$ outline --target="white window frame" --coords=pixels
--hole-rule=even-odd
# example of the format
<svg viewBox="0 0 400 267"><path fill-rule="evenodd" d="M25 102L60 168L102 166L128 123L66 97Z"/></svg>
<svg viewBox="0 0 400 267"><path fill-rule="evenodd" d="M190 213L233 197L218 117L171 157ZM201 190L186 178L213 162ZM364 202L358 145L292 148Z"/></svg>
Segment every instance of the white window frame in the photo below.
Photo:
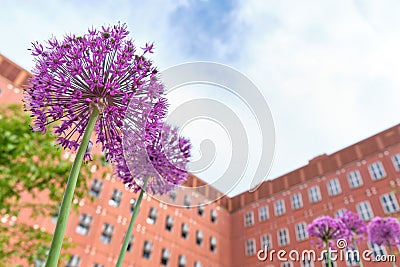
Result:
<svg viewBox="0 0 400 267"><path fill-rule="evenodd" d="M250 227L254 225L254 213L253 211L249 211L245 213L244 218L244 223L245 227Z"/></svg>
<svg viewBox="0 0 400 267"><path fill-rule="evenodd" d="M280 216L286 213L285 206L285 201L282 199L279 200L275 202L274 203L274 210L275 216Z"/></svg>
<svg viewBox="0 0 400 267"><path fill-rule="evenodd" d="M369 245L370 250L373 254L373 255L375 259L378 255L380 256L387 255L386 249L385 246L381 245L378 245L371 242L368 242L368 247Z"/></svg>
<svg viewBox="0 0 400 267"><path fill-rule="evenodd" d="M106 244L110 244L111 243L115 228L114 225L106 223L104 223L100 238L101 241Z"/></svg>
<svg viewBox="0 0 400 267"><path fill-rule="evenodd" d="M78 225L76 228L76 232L79 234L84 235L88 235L88 234L90 230L91 225L93 221L93 217L90 215L84 213L80 216Z"/></svg>
<svg viewBox="0 0 400 267"><path fill-rule="evenodd" d="M384 210L385 214L389 214L397 212L400 210L398 200L397 202L396 196L395 194L391 192L380 196L381 206L382 204L382 209Z"/></svg>
<svg viewBox="0 0 400 267"><path fill-rule="evenodd" d="M283 247L281 246L286 246L290 244L290 238L288 228L282 228L278 230L277 235L278 242L278 246Z"/></svg>
<svg viewBox="0 0 400 267"><path fill-rule="evenodd" d="M264 234L260 236L260 245L261 249L264 249L265 251L266 245L269 250L272 246L272 238L271 234Z"/></svg>
<svg viewBox="0 0 400 267"><path fill-rule="evenodd" d="M309 195L309 199L310 203L315 203L320 202L322 198L321 197L320 187L317 185L310 187L308 191Z"/></svg>
<svg viewBox="0 0 400 267"><path fill-rule="evenodd" d="M77 255L72 255L69 260L66 266L67 267L76 267L80 266L81 258Z"/></svg>
<svg viewBox="0 0 400 267"><path fill-rule="evenodd" d="M356 254L358 257L358 259L356 258L351 257L356 255L354 253L357 253L357 252L353 252L354 250L355 249L350 249L348 246L344 251L345 255L346 255L345 259L346 261L346 265L349 266L358 266L360 265L360 261L362 256L362 252L358 251L358 252L358 255Z"/></svg>
<svg viewBox="0 0 400 267"><path fill-rule="evenodd" d="M334 213L334 217L337 218L343 215L346 210L346 209L343 208L338 210Z"/></svg>
<svg viewBox="0 0 400 267"><path fill-rule="evenodd" d="M361 187L363 184L363 180L361 175L359 171L360 170L356 170L349 172L347 175L349 186L349 187L353 189L356 188Z"/></svg>
<svg viewBox="0 0 400 267"><path fill-rule="evenodd" d="M373 218L374 216L373 211L369 202L370 201L363 201L358 203L357 202L356 208L359 215L362 220L367 221Z"/></svg>
<svg viewBox="0 0 400 267"><path fill-rule="evenodd" d="M394 166L396 170L396 171L400 171L400 153L398 153L392 156L392 161Z"/></svg>
<svg viewBox="0 0 400 267"><path fill-rule="evenodd" d="M303 241L307 239L308 239L307 228L307 224L304 222L302 222L295 225L296 239L298 241Z"/></svg>
<svg viewBox="0 0 400 267"><path fill-rule="evenodd" d="M114 189L111 197L108 203L111 206L115 207L119 207L121 203L123 194L122 190Z"/></svg>
<svg viewBox="0 0 400 267"><path fill-rule="evenodd" d="M295 210L299 209L303 207L302 195L301 192L298 192L294 194L291 197L291 205L293 210Z"/></svg>
<svg viewBox="0 0 400 267"><path fill-rule="evenodd" d="M247 256L251 256L255 255L256 251L256 243L254 238L246 240L245 247L245 255Z"/></svg>
<svg viewBox="0 0 400 267"><path fill-rule="evenodd" d="M301 267L314 267L314 263L312 259L302 259L301 263Z"/></svg>
<svg viewBox="0 0 400 267"><path fill-rule="evenodd" d="M339 194L341 194L342 190L341 191L341 186L338 178L332 178L334 179L330 179L327 183L327 187L329 196L335 196Z"/></svg>
<svg viewBox="0 0 400 267"><path fill-rule="evenodd" d="M263 206L258 209L259 219L260 222L263 222L269 219L269 210L268 206L264 205L266 206Z"/></svg>
<svg viewBox="0 0 400 267"><path fill-rule="evenodd" d="M372 180L378 180L382 179L386 177L386 173L383 165L381 161L377 161L372 163L368 166L368 169Z"/></svg>

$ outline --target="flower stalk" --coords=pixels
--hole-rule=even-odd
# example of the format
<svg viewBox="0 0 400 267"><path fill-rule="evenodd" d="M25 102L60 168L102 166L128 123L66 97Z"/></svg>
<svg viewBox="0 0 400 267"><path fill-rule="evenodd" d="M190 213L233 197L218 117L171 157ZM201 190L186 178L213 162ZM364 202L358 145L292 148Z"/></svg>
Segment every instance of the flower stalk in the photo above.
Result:
<svg viewBox="0 0 400 267"><path fill-rule="evenodd" d="M328 265L330 267L332 267L331 259L330 255L330 251L329 240L326 240L325 243L327 253L327 257Z"/></svg>
<svg viewBox="0 0 400 267"><path fill-rule="evenodd" d="M61 205L59 212L56 226L46 264L46 267L52 267L57 266L61 250L65 232L69 215L71 203L73 198L75 189L82 164L89 142L97 120L99 116L99 109L94 105L83 137L70 172Z"/></svg>
<svg viewBox="0 0 400 267"><path fill-rule="evenodd" d="M125 235L125 236L120 252L116 266L117 267L121 267L126 253L130 238L130 235L133 229L135 221L139 212L140 207L142 200L146 187L149 177L147 176L144 181L144 183L140 192L140 194L136 203L135 206L128 229Z"/></svg>

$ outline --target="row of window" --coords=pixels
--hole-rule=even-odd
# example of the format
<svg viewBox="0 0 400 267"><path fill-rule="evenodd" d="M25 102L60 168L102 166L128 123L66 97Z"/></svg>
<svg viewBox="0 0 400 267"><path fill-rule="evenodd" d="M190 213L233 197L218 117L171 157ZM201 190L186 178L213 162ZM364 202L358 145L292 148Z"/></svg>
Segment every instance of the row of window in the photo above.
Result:
<svg viewBox="0 0 400 267"><path fill-rule="evenodd" d="M119 207L122 199L122 191L115 188L110 199L108 203L111 206L115 207ZM97 179L94 179L90 190L89 194L94 197L99 197L101 190L103 186L103 182ZM212 209L210 212L210 220L212 223L216 223L217 217L217 211ZM184 201L184 205L186 208L190 208L191 202L190 196L186 195L185 194ZM199 217L204 215L205 206L203 205L199 205L198 208L198 213ZM130 212L133 213L136 202L136 198L135 200L134 198L130 200ZM175 200L176 196L176 192L171 192L170 197Z"/></svg>
<svg viewBox="0 0 400 267"><path fill-rule="evenodd" d="M161 255L160 264L163 266L168 266L170 261L171 253L169 249L163 247ZM153 248L153 244L149 241L145 241L143 249L143 252L142 256L147 259L150 259ZM71 256L67 264L66 263L66 267L79 267L81 262L80 256L74 255L72 256ZM178 258L178 263L177 267L187 267L187 260L185 255L179 255ZM195 267L202 267L202 265L200 261L195 261L193 265ZM104 265L96 263L95 264L94 262L93 267L104 267ZM36 266L42 266L37 264Z"/></svg>
<svg viewBox="0 0 400 267"><path fill-rule="evenodd" d="M76 232L82 235L88 235L90 228L92 224L93 220L92 216L83 213L80 217L79 223L76 228ZM114 226L110 224L104 223L100 239L104 243L109 244L112 238L114 230ZM187 240L189 232L189 225L185 223L181 223L181 237ZM174 222L173 217L168 215L165 222L165 229L168 231L172 231L173 226ZM196 244L202 247L204 238L202 230L196 230ZM215 237L211 236L209 240L209 248L212 253L216 251L217 240ZM156 209L152 208L150 210L149 217L146 219L154 224L157 218L157 214ZM133 241L133 235L130 240ZM128 250L130 252L130 244Z"/></svg>
<svg viewBox="0 0 400 267"><path fill-rule="evenodd" d="M389 214L397 212L400 210L398 202L394 193L388 193L381 196L380 197L382 208L385 214ZM368 201L357 203L356 207L358 212L363 220L369 220L373 217L372 210ZM286 212L285 207L285 203L282 199L274 202L274 208L275 216L280 216ZM258 218L260 222L265 221L269 219L269 211L268 206L263 206L258 209ZM301 193L297 193L291 196L292 208L296 207L300 208L303 206L302 197ZM247 227L254 225L254 211L247 211L244 216L244 225ZM312 192L316 192L313 189ZM316 187L312 187L311 189Z"/></svg>
<svg viewBox="0 0 400 267"><path fill-rule="evenodd" d="M386 211L395 212L400 211L399 205L393 193L389 193L382 196L381 198L383 207ZM369 201L362 201L364 202L359 202L356 206L357 211L361 219L367 221L374 217ZM289 245L290 241L289 233L287 227L282 229L278 230L277 235L278 245L279 247ZM308 237L306 229L307 225L304 221L295 225L296 239L298 242L307 239ZM264 234L260 239L261 248L265 248L266 245L268 248L272 247L272 240L270 234ZM246 255L253 255L255 252L255 239L249 239L246 243ZM335 212L335 217L342 215L345 210L345 208Z"/></svg>
<svg viewBox="0 0 400 267"><path fill-rule="evenodd" d="M304 221L295 225L296 241L299 242L306 240L308 237L307 229L307 225ZM277 238L279 247L286 246L290 244L290 239L289 230L286 228L282 228L277 231ZM245 255L250 256L255 255L256 251L256 240L253 238L247 240L245 246ZM260 237L260 247L265 250L271 249L272 245L273 247L271 234L265 234Z"/></svg>
<svg viewBox="0 0 400 267"><path fill-rule="evenodd" d="M384 246L375 244L368 242L369 249L372 253L372 259L379 261L384 255L388 256L388 255ZM347 266L360 266L360 261L362 256L361 253L354 253L351 249L347 249L345 260ZM337 267L343 265L338 256L336 260L332 259L331 266L329 264L327 260L326 253L322 255L324 260L322 263L323 267ZM317 264L314 263L313 259L307 259L307 258L300 261L302 267L310 267L321 266L319 263ZM280 263L279 267L294 267L293 263L289 261ZM265 267L274 267L277 265L270 264Z"/></svg>

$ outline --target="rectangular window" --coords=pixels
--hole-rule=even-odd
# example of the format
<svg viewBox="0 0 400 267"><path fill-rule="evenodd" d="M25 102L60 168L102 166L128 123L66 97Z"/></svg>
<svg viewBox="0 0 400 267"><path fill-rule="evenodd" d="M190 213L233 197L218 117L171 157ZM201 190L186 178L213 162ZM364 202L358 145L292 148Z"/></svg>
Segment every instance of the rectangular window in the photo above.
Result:
<svg viewBox="0 0 400 267"><path fill-rule="evenodd" d="M272 242L271 235L269 234L265 234L260 237L260 241L261 249L266 250L266 249L270 249L272 246Z"/></svg>
<svg viewBox="0 0 400 267"><path fill-rule="evenodd" d="M376 180L381 179L387 176L386 175L383 165L380 161L377 161L368 166L368 167L372 180Z"/></svg>
<svg viewBox="0 0 400 267"><path fill-rule="evenodd" d="M337 218L342 216L346 210L347 209L340 209L334 213L334 217Z"/></svg>
<svg viewBox="0 0 400 267"><path fill-rule="evenodd" d="M69 260L66 266L67 267L79 267L80 265L80 257L79 257L76 255L72 255Z"/></svg>
<svg viewBox="0 0 400 267"><path fill-rule="evenodd" d="M110 200L109 201L109 205L115 207L119 207L122 197L122 191L118 190L119 189L114 189L113 193Z"/></svg>
<svg viewBox="0 0 400 267"><path fill-rule="evenodd" d="M359 266L360 264L360 260L361 256L359 251L355 250L354 250L347 248L345 251L346 258L346 262L347 266Z"/></svg>
<svg viewBox="0 0 400 267"><path fill-rule="evenodd" d="M203 236L203 234L201 230L197 230L196 233L196 244L200 246L202 246Z"/></svg>
<svg viewBox="0 0 400 267"><path fill-rule="evenodd" d="M217 239L215 237L211 236L210 239L210 250L211 252L215 252L216 251Z"/></svg>
<svg viewBox="0 0 400 267"><path fill-rule="evenodd" d="M387 193L389 194L385 194L380 197L382 207L385 213L385 214L389 214L394 213L399 211L399 206L398 202L394 193Z"/></svg>
<svg viewBox="0 0 400 267"><path fill-rule="evenodd" d="M338 179L339 178L336 178L329 180L327 183L328 192L330 196L334 196L340 194L341 192L341 188L340 183Z"/></svg>
<svg viewBox="0 0 400 267"><path fill-rule="evenodd" d="M259 213L259 221L261 222L266 221L269 217L269 213L268 206L264 206L260 207L258 211Z"/></svg>
<svg viewBox="0 0 400 267"><path fill-rule="evenodd" d="M191 204L191 197L189 195L185 195L184 198L184 203L183 203L186 208L189 209Z"/></svg>
<svg viewBox="0 0 400 267"><path fill-rule="evenodd" d="M285 204L284 200L280 199L282 200L279 200L274 203L274 207L275 215L278 216L283 215L285 212Z"/></svg>
<svg viewBox="0 0 400 267"><path fill-rule="evenodd" d="M379 245L369 242L368 241L369 248L370 246L370 251L374 252L373 253L374 259L379 260L377 257L383 258L381 257L385 255L386 255L386 251L384 246L383 245Z"/></svg>
<svg viewBox="0 0 400 267"><path fill-rule="evenodd" d="M152 207L151 207L149 211L149 214L147 219L146 220L147 223L150 224L155 224L158 216L158 210L156 208Z"/></svg>
<svg viewBox="0 0 400 267"><path fill-rule="evenodd" d="M254 223L254 215L253 211L248 211L250 212L246 212L245 215L244 219L245 227L249 227L253 225Z"/></svg>
<svg viewBox="0 0 400 267"><path fill-rule="evenodd" d="M174 190L170 192L169 195L169 199L173 202L177 201L176 200L177 193L176 190Z"/></svg>
<svg viewBox="0 0 400 267"><path fill-rule="evenodd" d="M335 259L332 259L331 264L331 266L330 266L328 261L327 258L327 253L326 250L323 254L323 258L322 267L336 267L337 266L336 261Z"/></svg>
<svg viewBox="0 0 400 267"><path fill-rule="evenodd" d="M290 243L288 230L287 228L283 228L278 231L278 245L281 246L285 246L289 244Z"/></svg>
<svg viewBox="0 0 400 267"><path fill-rule="evenodd" d="M146 240L144 243L143 250L143 255L142 253L143 258L148 259L150 259L153 247L153 246L152 242Z"/></svg>
<svg viewBox="0 0 400 267"><path fill-rule="evenodd" d="M114 228L115 227L109 224L105 223L103 226L102 234L101 235L100 240L104 243L109 244L111 241L113 233Z"/></svg>
<svg viewBox="0 0 400 267"><path fill-rule="evenodd" d="M210 219L212 223L216 223L217 219L217 211L215 210L211 210L210 213Z"/></svg>
<svg viewBox="0 0 400 267"><path fill-rule="evenodd" d="M127 252L130 252L131 251L133 246L134 236L132 235L131 234L130 238L127 248ZM126 236L126 233L125 234Z"/></svg>
<svg viewBox="0 0 400 267"><path fill-rule="evenodd" d="M256 248L255 247L255 241L254 239L250 239L246 241L246 255L249 256L253 256L255 253Z"/></svg>
<svg viewBox="0 0 400 267"><path fill-rule="evenodd" d="M199 205L198 208L198 214L199 216L203 216L205 207L204 205Z"/></svg>
<svg viewBox="0 0 400 267"><path fill-rule="evenodd" d="M182 255L180 255L178 259L178 267L186 267L187 259L186 261L186 256Z"/></svg>
<svg viewBox="0 0 400 267"><path fill-rule="evenodd" d="M86 214L82 214L80 217L79 223L76 229L76 232L82 235L87 235L89 232L92 221L92 216Z"/></svg>
<svg viewBox="0 0 400 267"><path fill-rule="evenodd" d="M172 230L174 221L172 216L168 215L166 219L166 226L165 224L166 230L171 232Z"/></svg>
<svg viewBox="0 0 400 267"><path fill-rule="evenodd" d="M314 267L314 263L313 263L312 259L303 259L301 262L301 267Z"/></svg>
<svg viewBox="0 0 400 267"><path fill-rule="evenodd" d="M396 170L396 171L400 171L400 153L397 154L393 156L392 157L392 161L394 166Z"/></svg>
<svg viewBox="0 0 400 267"><path fill-rule="evenodd" d="M360 172L357 170L353 170L355 171L349 172L347 176L350 188L356 188L362 186L363 184L362 178Z"/></svg>
<svg viewBox="0 0 400 267"><path fill-rule="evenodd" d="M358 213L361 219L365 221L372 219L374 216L374 215L371 208L370 204L368 201L364 201L357 204L356 207Z"/></svg>
<svg viewBox="0 0 400 267"><path fill-rule="evenodd" d="M319 186L314 186L310 188L309 187L308 193L309 191L309 197L310 203L315 203L321 201L321 195Z"/></svg>
<svg viewBox="0 0 400 267"><path fill-rule="evenodd" d="M301 222L303 223L296 224L296 233L297 241L302 241L308 238L307 231L307 224L305 222Z"/></svg>
<svg viewBox="0 0 400 267"><path fill-rule="evenodd" d="M291 201L292 209L295 210L301 208L302 208L303 204L302 199L302 195L299 191L299 193L296 193L291 196Z"/></svg>
<svg viewBox="0 0 400 267"><path fill-rule="evenodd" d="M162 250L161 261L161 265L166 266L168 266L169 261L170 257L170 250L168 249L163 248Z"/></svg>
<svg viewBox="0 0 400 267"><path fill-rule="evenodd" d="M189 228L188 224L184 223L182 223L181 230L181 237L185 239L187 239L188 234L189 232Z"/></svg>
<svg viewBox="0 0 400 267"><path fill-rule="evenodd" d="M89 193L90 195L94 197L98 197L100 194L103 184L103 182L97 179L94 179L90 190Z"/></svg>

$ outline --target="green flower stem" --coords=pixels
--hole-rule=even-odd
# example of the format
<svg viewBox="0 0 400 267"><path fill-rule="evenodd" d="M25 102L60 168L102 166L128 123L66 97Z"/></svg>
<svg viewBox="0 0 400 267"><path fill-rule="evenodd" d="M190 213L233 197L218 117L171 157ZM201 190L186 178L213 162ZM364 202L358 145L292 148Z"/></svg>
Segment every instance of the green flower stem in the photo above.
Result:
<svg viewBox="0 0 400 267"><path fill-rule="evenodd" d="M359 253L359 251L357 245L357 243L354 237L352 237L352 243L355 251L357 251L358 253L357 255L359 255L359 261L360 259L359 263L359 266L362 267L363 267L362 258Z"/></svg>
<svg viewBox="0 0 400 267"><path fill-rule="evenodd" d="M46 264L46 267L56 267L59 259L63 241L68 219L70 210L70 208L81 167L84 157L84 155L87 149L89 141L95 126L95 124L99 116L99 111L95 106L89 118L87 127L77 153L68 178L67 184L59 212L56 226L51 245Z"/></svg>
<svg viewBox="0 0 400 267"><path fill-rule="evenodd" d="M124 238L124 240L120 252L116 266L117 267L121 267L126 253L130 238L130 235L133 229L135 221L139 212L139 210L146 187L148 180L149 177L146 177L139 196L134 209L129 226Z"/></svg>
<svg viewBox="0 0 400 267"><path fill-rule="evenodd" d="M331 267L332 267L331 259L330 255L329 240L327 240L325 241L327 253L328 266Z"/></svg>

